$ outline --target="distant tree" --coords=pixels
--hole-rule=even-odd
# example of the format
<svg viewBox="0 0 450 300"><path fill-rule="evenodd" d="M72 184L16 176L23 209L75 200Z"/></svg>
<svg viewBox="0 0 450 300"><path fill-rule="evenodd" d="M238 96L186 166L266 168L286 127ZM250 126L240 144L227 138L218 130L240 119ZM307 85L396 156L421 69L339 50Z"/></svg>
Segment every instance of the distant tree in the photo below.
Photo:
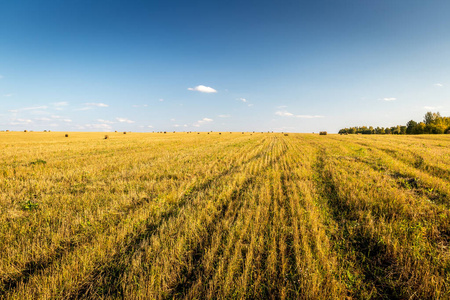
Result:
<svg viewBox="0 0 450 300"><path fill-rule="evenodd" d="M406 132L408 134L412 134L414 130L414 129L417 125L417 122L413 121L415 120L411 120L407 123L407 127Z"/></svg>
<svg viewBox="0 0 450 300"><path fill-rule="evenodd" d="M441 116L439 112L435 113L429 112L427 112L424 117L424 123L427 125L434 123L434 122L440 118L441 118Z"/></svg>
<svg viewBox="0 0 450 300"><path fill-rule="evenodd" d="M406 134L407 126L400 126L400 134Z"/></svg>

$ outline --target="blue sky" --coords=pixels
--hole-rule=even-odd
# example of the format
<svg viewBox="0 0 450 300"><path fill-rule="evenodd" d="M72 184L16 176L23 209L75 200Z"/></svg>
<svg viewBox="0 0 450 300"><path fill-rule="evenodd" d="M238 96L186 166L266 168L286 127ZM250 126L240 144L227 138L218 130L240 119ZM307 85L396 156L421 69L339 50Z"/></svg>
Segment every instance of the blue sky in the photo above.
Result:
<svg viewBox="0 0 450 300"><path fill-rule="evenodd" d="M113 130L150 131L232 131L263 131L316 132L320 130L335 132L344 127L358 125L389 126L404 124L411 119L419 121L427 111L440 111L442 115L450 115L450 0L387 0L251 1L169 1L16 0L0 2L0 130L109 131Z"/></svg>

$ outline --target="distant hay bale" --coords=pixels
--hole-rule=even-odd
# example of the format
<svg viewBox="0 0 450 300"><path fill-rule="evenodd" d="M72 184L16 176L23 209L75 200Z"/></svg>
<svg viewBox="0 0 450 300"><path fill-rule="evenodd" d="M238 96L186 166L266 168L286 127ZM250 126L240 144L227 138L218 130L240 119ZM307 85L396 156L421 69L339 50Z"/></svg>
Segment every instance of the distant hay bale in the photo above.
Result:
<svg viewBox="0 0 450 300"><path fill-rule="evenodd" d="M284 136L288 136L287 132L286 134L285 132Z"/></svg>
<svg viewBox="0 0 450 300"><path fill-rule="evenodd" d="M6 130L6 132L9 132L9 130Z"/></svg>
<svg viewBox="0 0 450 300"><path fill-rule="evenodd" d="M27 130L24 130L24 132L27 132Z"/></svg>
<svg viewBox="0 0 450 300"><path fill-rule="evenodd" d="M325 131L320 131L319 135L327 135L327 132Z"/></svg>
<svg viewBox="0 0 450 300"><path fill-rule="evenodd" d="M69 135L67 134L65 134L65 137L69 137Z"/></svg>
<svg viewBox="0 0 450 300"><path fill-rule="evenodd" d="M47 130L42 131L45 132L47 132Z"/></svg>
<svg viewBox="0 0 450 300"><path fill-rule="evenodd" d="M168 132L164 131L164 135L165 134Z"/></svg>
<svg viewBox="0 0 450 300"><path fill-rule="evenodd" d="M109 136L107 135L105 135L104 139L109 139Z"/></svg>
<svg viewBox="0 0 450 300"><path fill-rule="evenodd" d="M221 135L220 131L219 134L220 135Z"/></svg>
<svg viewBox="0 0 450 300"><path fill-rule="evenodd" d="M209 132L206 134L211 134Z"/></svg>
<svg viewBox="0 0 450 300"><path fill-rule="evenodd" d="M244 132L241 133L244 134Z"/></svg>
<svg viewBox="0 0 450 300"><path fill-rule="evenodd" d="M123 134L127 134L128 133L124 131Z"/></svg>
<svg viewBox="0 0 450 300"><path fill-rule="evenodd" d="M117 130L114 132L117 133Z"/></svg>
<svg viewBox="0 0 450 300"><path fill-rule="evenodd" d="M175 131L172 132L175 133Z"/></svg>

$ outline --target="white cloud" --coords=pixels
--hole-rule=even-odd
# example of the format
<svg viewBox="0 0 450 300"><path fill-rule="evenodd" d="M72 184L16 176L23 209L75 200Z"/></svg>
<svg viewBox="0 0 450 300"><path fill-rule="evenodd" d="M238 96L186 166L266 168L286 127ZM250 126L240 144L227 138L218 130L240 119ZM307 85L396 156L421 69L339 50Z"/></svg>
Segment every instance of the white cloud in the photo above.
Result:
<svg viewBox="0 0 450 300"><path fill-rule="evenodd" d="M146 126L149 128L153 128L153 126L151 125Z"/></svg>
<svg viewBox="0 0 450 300"><path fill-rule="evenodd" d="M67 122L72 122L72 120L70 119L62 119L62 121Z"/></svg>
<svg viewBox="0 0 450 300"><path fill-rule="evenodd" d="M85 106L87 107L78 108L80 109L75 109L75 111L85 111L93 109L93 107Z"/></svg>
<svg viewBox="0 0 450 300"><path fill-rule="evenodd" d="M193 88L188 88L188 90L192 91L196 91L204 93L217 93L217 90L213 89L215 88L205 86L203 85L199 85Z"/></svg>
<svg viewBox="0 0 450 300"><path fill-rule="evenodd" d="M386 98L382 98L382 100L387 101L393 101L397 100L397 98L391 97L384 97Z"/></svg>
<svg viewBox="0 0 450 300"><path fill-rule="evenodd" d="M34 122L30 119L14 119L8 124L13 125L27 125L32 123Z"/></svg>
<svg viewBox="0 0 450 300"><path fill-rule="evenodd" d="M109 107L109 105L102 103L85 103L83 104L89 106L102 107Z"/></svg>
<svg viewBox="0 0 450 300"><path fill-rule="evenodd" d="M95 129L110 130L112 127L110 125L106 124L86 124L83 126L76 126L80 129L88 128L91 129Z"/></svg>
<svg viewBox="0 0 450 300"><path fill-rule="evenodd" d="M135 123L135 121L130 120L126 118L121 118L117 117L116 120L121 123Z"/></svg>
<svg viewBox="0 0 450 300"><path fill-rule="evenodd" d="M283 116L289 116L287 117L293 116L293 114L286 111L279 111L275 112L276 115Z"/></svg>
<svg viewBox="0 0 450 300"><path fill-rule="evenodd" d="M243 98L238 98L237 100L241 101L245 103L247 102L247 99Z"/></svg>
<svg viewBox="0 0 450 300"><path fill-rule="evenodd" d="M434 86L439 87L443 87L444 85L440 83L435 83Z"/></svg>
<svg viewBox="0 0 450 300"><path fill-rule="evenodd" d="M163 102L165 100L161 98L161 99L158 100L161 102Z"/></svg>
<svg viewBox="0 0 450 300"><path fill-rule="evenodd" d="M193 124L193 126L198 127L199 127L204 124L207 123L213 122L213 119L207 118L202 118L204 119L200 120Z"/></svg>
<svg viewBox="0 0 450 300"><path fill-rule="evenodd" d="M41 117L43 118L36 118L33 120L40 121L51 121L51 119L46 117Z"/></svg>
<svg viewBox="0 0 450 300"><path fill-rule="evenodd" d="M218 117L223 118L228 118L232 116L228 114L220 114L222 115L218 115Z"/></svg>
<svg viewBox="0 0 450 300"><path fill-rule="evenodd" d="M297 115L294 117L301 118L305 118L309 119L316 118L322 118L325 116L317 115Z"/></svg>
<svg viewBox="0 0 450 300"><path fill-rule="evenodd" d="M107 120L99 119L97 119L98 122L106 124L114 124L115 122Z"/></svg>
<svg viewBox="0 0 450 300"><path fill-rule="evenodd" d="M322 118L325 116L317 115L295 115L289 112L285 111L279 111L275 112L275 114L280 116L287 117L289 117L304 118L309 119L318 118Z"/></svg>
<svg viewBox="0 0 450 300"><path fill-rule="evenodd" d="M36 106L34 107L29 107L18 109L13 110L9 110L9 112L18 113L16 112L24 111L35 110L46 109L49 107L45 106Z"/></svg>
<svg viewBox="0 0 450 300"><path fill-rule="evenodd" d="M142 105L133 105L131 106L135 108L144 107L148 107L148 105L146 104Z"/></svg>
<svg viewBox="0 0 450 300"><path fill-rule="evenodd" d="M423 108L426 110L434 110L442 108L442 106L424 106Z"/></svg>
<svg viewBox="0 0 450 300"><path fill-rule="evenodd" d="M14 94L11 93L3 95L3 97L12 97L13 95Z"/></svg>
<svg viewBox="0 0 450 300"><path fill-rule="evenodd" d="M63 102L58 102L52 103L53 105L57 107L68 106L69 104L68 102L62 101Z"/></svg>

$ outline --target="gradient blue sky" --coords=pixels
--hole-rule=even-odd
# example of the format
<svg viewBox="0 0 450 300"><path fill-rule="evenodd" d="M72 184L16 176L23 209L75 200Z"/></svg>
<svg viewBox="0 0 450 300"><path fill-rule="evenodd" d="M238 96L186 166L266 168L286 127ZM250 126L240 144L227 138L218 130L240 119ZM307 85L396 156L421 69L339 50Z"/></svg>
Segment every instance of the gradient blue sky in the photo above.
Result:
<svg viewBox="0 0 450 300"><path fill-rule="evenodd" d="M355 125L391 126L406 123L409 119L421 120L426 111L439 111L444 115L450 115L450 0L384 0L254 1L169 1L15 0L0 2L0 130L18 130L155 131L166 130L191 131L263 131L315 132L322 130L337 132L340 128Z"/></svg>

